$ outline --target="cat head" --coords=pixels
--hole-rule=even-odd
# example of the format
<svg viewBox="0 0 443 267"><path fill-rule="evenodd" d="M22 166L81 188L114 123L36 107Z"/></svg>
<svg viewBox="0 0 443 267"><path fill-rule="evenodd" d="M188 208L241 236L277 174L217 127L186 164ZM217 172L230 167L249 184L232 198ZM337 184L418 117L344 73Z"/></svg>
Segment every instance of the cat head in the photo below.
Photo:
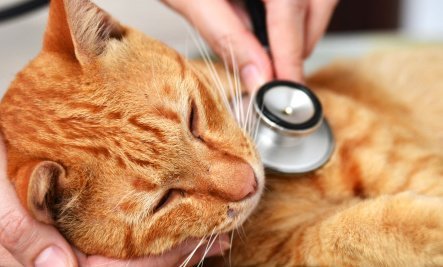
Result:
<svg viewBox="0 0 443 267"><path fill-rule="evenodd" d="M56 225L67 239L85 253L124 258L160 253L188 238L201 238L212 234L231 231L245 220L257 203L263 188L263 170L252 142L233 118L221 95L199 69L194 67L175 51L135 30L122 26L88 0L52 0L42 52L14 79L0 106L2 131L8 150L8 174L16 189L20 199L34 217L43 222Z"/></svg>

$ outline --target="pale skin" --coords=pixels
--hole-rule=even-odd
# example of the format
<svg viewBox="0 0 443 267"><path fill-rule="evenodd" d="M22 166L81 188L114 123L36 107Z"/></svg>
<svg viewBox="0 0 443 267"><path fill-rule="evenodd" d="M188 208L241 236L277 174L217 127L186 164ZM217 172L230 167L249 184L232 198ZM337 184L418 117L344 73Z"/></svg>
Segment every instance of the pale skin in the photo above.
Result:
<svg viewBox="0 0 443 267"><path fill-rule="evenodd" d="M197 29L216 53L223 55L226 51L226 42L229 41L240 71L241 78L249 91L254 91L264 83L273 79L279 79L303 82L303 60L310 55L315 45L323 34L335 6L338 0L264 0L267 14L267 23L272 59L251 32L248 17L237 1L213 0L162 0L167 4L188 19ZM52 266L122 266L129 267L142 266L146 267L155 266L171 267L180 265L198 244L200 240L189 240L183 244L160 256L150 257L128 261L119 261L98 256L87 256L75 250L60 234L54 227L36 221L27 212L20 203L6 174L6 151L2 140L0 140L0 266L35 266L39 267ZM206 256L219 255L227 248L229 243L226 236L221 236L212 248ZM206 246L203 245L195 254L188 266L196 264L201 260Z"/></svg>
<svg viewBox="0 0 443 267"><path fill-rule="evenodd" d="M241 77L249 92L259 88L264 83L274 79L288 80L302 82L304 81L303 68L303 62L312 52L316 44L323 35L338 0L264 0L267 17L267 25L271 57L260 44L251 31L251 23L242 5L242 1L216 0L162 0L168 5L184 16L199 32L211 47L218 55L222 56L230 49L233 53L240 71Z"/></svg>

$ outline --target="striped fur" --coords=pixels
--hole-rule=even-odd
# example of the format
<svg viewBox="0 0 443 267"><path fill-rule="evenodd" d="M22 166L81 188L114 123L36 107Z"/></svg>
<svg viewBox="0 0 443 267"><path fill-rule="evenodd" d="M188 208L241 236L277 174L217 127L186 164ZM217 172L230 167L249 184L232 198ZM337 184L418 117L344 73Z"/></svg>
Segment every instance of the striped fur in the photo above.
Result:
<svg viewBox="0 0 443 267"><path fill-rule="evenodd" d="M309 84L318 94L324 105L326 116L331 124L337 140L336 149L332 158L324 167L310 174L297 177L267 175L267 188L259 207L234 240L232 255L232 266L443 266L443 124L440 118L443 113L443 50L438 47L381 52L359 60L338 62L328 67L309 78Z"/></svg>
<svg viewBox="0 0 443 267"><path fill-rule="evenodd" d="M120 25L87 0L55 0L51 2L50 17L42 52L19 73L0 104L0 125L8 150L8 173L24 205L40 220L54 223L70 242L87 254L100 254L115 258L127 258L160 253L189 238L203 239L211 235L230 231L243 222L257 204L264 185L264 174L252 142L238 126L225 105L220 101L221 95L212 89L205 77L178 53L136 31ZM65 171L54 172L54 166L62 166Z"/></svg>
<svg viewBox="0 0 443 267"><path fill-rule="evenodd" d="M134 30L122 26L87 1L54 0L51 5L50 19L42 52L18 74L0 105L0 126L8 148L8 173L22 202L32 212L36 193L29 189L29 184L38 184L32 171L39 162L56 162L65 169L50 185L47 205L52 221L70 242L86 253L125 258L160 253L190 237L204 238L214 233L228 232L238 227L254 210L264 186L262 168L251 140L237 124L223 102L223 97L211 82L210 73L199 63L191 63L172 50ZM234 237L231 261L221 259L221 265L243 266L443 266L443 152L443 126L439 115L443 113L443 68L443 53L441 48L416 49L384 52L358 60L335 63L309 78L309 84L320 97L337 140L335 154L324 167L310 174L294 177L269 174L261 203ZM258 190L252 197L233 202L236 191L244 185L247 168L252 168L258 181ZM174 189L169 202L157 209L156 205L169 189ZM197 111L190 120L193 107Z"/></svg>

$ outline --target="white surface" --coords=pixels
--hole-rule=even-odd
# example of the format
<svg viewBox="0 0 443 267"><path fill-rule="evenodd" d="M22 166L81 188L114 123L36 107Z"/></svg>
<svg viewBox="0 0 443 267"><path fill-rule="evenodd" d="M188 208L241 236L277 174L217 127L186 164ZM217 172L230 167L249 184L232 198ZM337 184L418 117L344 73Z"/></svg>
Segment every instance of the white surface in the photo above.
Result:
<svg viewBox="0 0 443 267"><path fill-rule="evenodd" d="M403 0L402 20L401 20L403 31L407 33L412 34L418 38L443 38L443 21L442 17L443 5L443 0Z"/></svg>
<svg viewBox="0 0 443 267"><path fill-rule="evenodd" d="M0 24L0 95L5 91L7 86L14 76L16 72L20 70L39 50L41 45L41 39L46 19L46 12L42 11L32 14L31 16L23 17L19 19Z"/></svg>

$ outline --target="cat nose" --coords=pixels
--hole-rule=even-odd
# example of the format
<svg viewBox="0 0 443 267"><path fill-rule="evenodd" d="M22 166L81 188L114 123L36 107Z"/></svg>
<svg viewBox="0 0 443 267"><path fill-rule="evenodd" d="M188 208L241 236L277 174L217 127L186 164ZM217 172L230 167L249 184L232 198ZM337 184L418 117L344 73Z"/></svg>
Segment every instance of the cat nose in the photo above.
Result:
<svg viewBox="0 0 443 267"><path fill-rule="evenodd" d="M189 171L192 178L190 183L184 179L178 182L182 182L184 187L187 192L208 195L230 202L238 202L246 199L256 194L258 190L258 181L252 167L244 161L232 158L225 159L216 158L216 162L210 165L206 165L202 173L197 173Z"/></svg>
<svg viewBox="0 0 443 267"><path fill-rule="evenodd" d="M254 172L252 168L249 164L243 163L239 163L232 166L230 171L231 177L225 177L227 186L222 189L225 196L229 201L236 202L241 201L254 195L257 191L257 180Z"/></svg>

